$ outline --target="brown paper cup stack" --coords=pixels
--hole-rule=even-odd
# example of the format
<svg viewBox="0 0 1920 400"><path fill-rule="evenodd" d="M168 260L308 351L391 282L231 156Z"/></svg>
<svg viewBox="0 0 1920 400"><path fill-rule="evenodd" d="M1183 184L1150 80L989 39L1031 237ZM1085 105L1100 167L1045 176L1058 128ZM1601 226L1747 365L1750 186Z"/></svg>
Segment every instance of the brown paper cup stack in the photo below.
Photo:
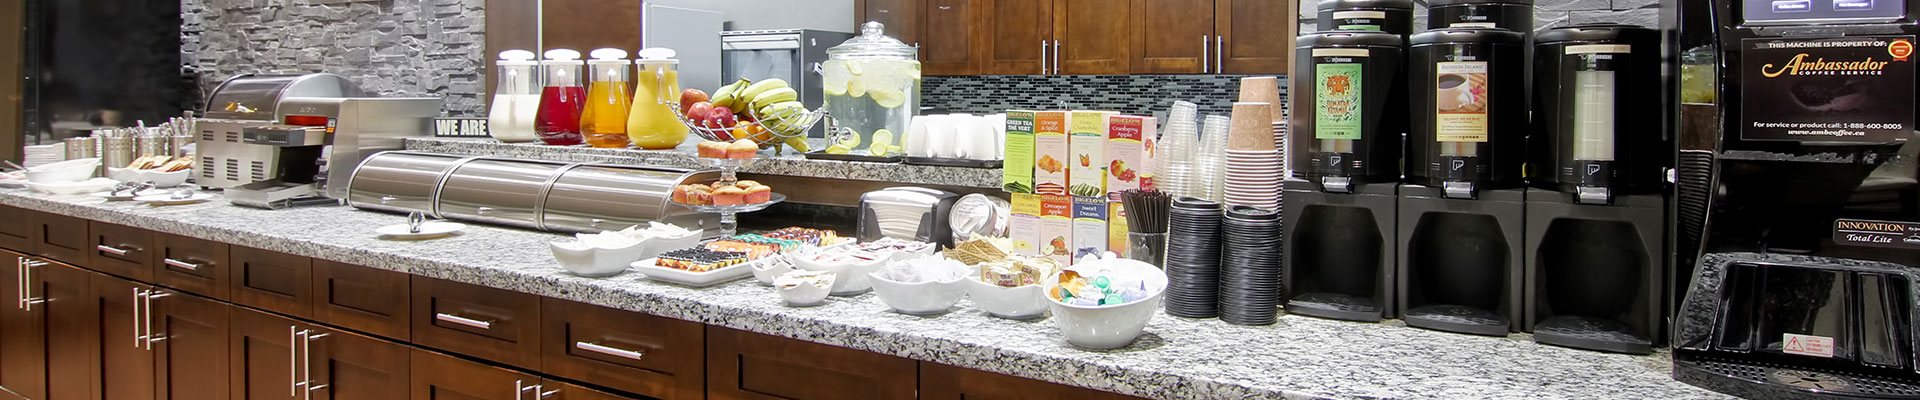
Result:
<svg viewBox="0 0 1920 400"><path fill-rule="evenodd" d="M1233 150L1266 151L1276 150L1272 129L1271 108L1272 103L1258 102L1236 102L1233 106L1231 115L1232 119L1228 149Z"/></svg>

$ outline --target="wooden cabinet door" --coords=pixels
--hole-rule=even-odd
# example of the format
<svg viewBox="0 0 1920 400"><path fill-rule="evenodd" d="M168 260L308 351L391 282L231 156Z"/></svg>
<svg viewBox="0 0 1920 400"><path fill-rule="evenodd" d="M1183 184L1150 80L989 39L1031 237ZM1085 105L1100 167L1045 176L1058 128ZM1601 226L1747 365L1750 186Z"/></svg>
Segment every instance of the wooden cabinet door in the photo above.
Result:
<svg viewBox="0 0 1920 400"><path fill-rule="evenodd" d="M170 290L156 290L144 317L152 319L149 334L154 335L151 350L155 359L155 400L215 400L228 399L230 386L229 374L230 314L232 307L222 302Z"/></svg>
<svg viewBox="0 0 1920 400"><path fill-rule="evenodd" d="M408 274L323 260L312 260L312 279L314 296L313 317L317 321L403 341L410 340L409 329L410 288Z"/></svg>
<svg viewBox="0 0 1920 400"><path fill-rule="evenodd" d="M298 394L298 348L291 345L298 340L294 335L302 327L292 320L258 311L243 309L237 309L233 314L230 345L228 351L231 382L231 398L254 400L289 400L302 398Z"/></svg>
<svg viewBox="0 0 1920 400"><path fill-rule="evenodd" d="M78 265L87 264L89 255L94 249L88 234L88 220L40 212L34 212L31 216L38 231L32 235L39 240L32 247L30 254L48 258L55 261Z"/></svg>
<svg viewBox="0 0 1920 400"><path fill-rule="evenodd" d="M924 33L920 55L922 62L923 75L972 75L978 73L977 51L985 48L976 44L980 32L994 22L985 14L989 0L926 0L923 22Z"/></svg>
<svg viewBox="0 0 1920 400"><path fill-rule="evenodd" d="M95 331L88 334L98 338L98 363L90 370L92 377L90 384L99 389L97 400L147 400L155 398L155 359L153 351L146 350L141 332L146 314L139 294L152 288L124 279L101 274L90 274L90 301L95 319L89 324Z"/></svg>
<svg viewBox="0 0 1920 400"><path fill-rule="evenodd" d="M523 293L415 276L410 279L412 287L411 335L415 344L530 369L538 368L540 360L541 307L538 296Z"/></svg>
<svg viewBox="0 0 1920 400"><path fill-rule="evenodd" d="M235 303L298 317L309 317L312 303L311 266L310 259L300 256L240 246L230 246L229 298Z"/></svg>
<svg viewBox="0 0 1920 400"><path fill-rule="evenodd" d="M223 243L155 232L152 266L153 283L187 292L223 300L228 298L229 282L229 246Z"/></svg>
<svg viewBox="0 0 1920 400"><path fill-rule="evenodd" d="M16 302L0 309L0 387L29 399L86 399L92 395L91 372L92 348L96 342L90 334L91 310L87 305L90 273L72 266L31 259L32 264L22 263L0 291ZM6 256L20 257L17 253L0 252Z"/></svg>
<svg viewBox="0 0 1920 400"><path fill-rule="evenodd" d="M377 399L400 399L408 397L411 381L410 348L403 345L353 333L309 326L313 331L297 340L305 341L301 353L302 379L314 399L333 400Z"/></svg>
<svg viewBox="0 0 1920 400"><path fill-rule="evenodd" d="M1221 38L1215 50L1221 53L1215 57L1221 64L1220 69L1227 74L1288 74L1290 70L1290 57L1293 53L1295 32L1297 27L1294 8L1295 2L1291 0L1216 0L1215 13L1215 31Z"/></svg>
<svg viewBox="0 0 1920 400"><path fill-rule="evenodd" d="M642 48L643 0L544 0L539 2L541 9L543 49L576 49L584 55L594 49L605 48L615 48L633 52Z"/></svg>
<svg viewBox="0 0 1920 400"><path fill-rule="evenodd" d="M558 381L550 380L544 380L540 388L543 395L536 400L628 400L629 398Z"/></svg>
<svg viewBox="0 0 1920 400"><path fill-rule="evenodd" d="M540 379L530 375L459 359L446 355L421 349L414 349L410 352L412 400L523 400L529 397L519 393L536 391Z"/></svg>
<svg viewBox="0 0 1920 400"><path fill-rule="evenodd" d="M1071 75L1126 74L1132 71L1133 54L1132 50L1135 14L1132 0L1054 0L1054 38L1058 55L1054 58L1058 73Z"/></svg>
<svg viewBox="0 0 1920 400"><path fill-rule="evenodd" d="M920 399L925 400L1125 400L1140 398L983 371L926 362L920 362Z"/></svg>
<svg viewBox="0 0 1920 400"><path fill-rule="evenodd" d="M851 31L857 36L861 31L861 25L870 21L884 23L884 33L897 39L910 46L919 46L922 41L921 9L925 0L856 0L855 11L856 15L855 24Z"/></svg>
<svg viewBox="0 0 1920 400"><path fill-rule="evenodd" d="M1212 49L1215 45L1214 30L1215 0L1132 0L1133 9L1137 10L1132 37L1135 57L1132 72L1140 74L1189 74L1212 73Z"/></svg>
<svg viewBox="0 0 1920 400"><path fill-rule="evenodd" d="M542 297L543 342L541 372L662 399L698 399L704 397L704 324Z"/></svg>
<svg viewBox="0 0 1920 400"><path fill-rule="evenodd" d="M153 232L142 229L113 224L91 221L88 228L89 238L86 266L95 271L123 277L138 281L152 281L152 266Z"/></svg>
<svg viewBox="0 0 1920 400"><path fill-rule="evenodd" d="M1052 50L1054 15L1054 0L985 0L984 9L986 16L982 18L981 34L977 42L980 49L976 50L980 55L979 71L983 74L1006 75L1024 75L1047 74L1053 58Z"/></svg>
<svg viewBox="0 0 1920 400"><path fill-rule="evenodd" d="M712 399L782 399L805 400L871 399L910 399L916 397L917 379L917 363L912 360L875 353L710 326L708 330L708 396Z"/></svg>
<svg viewBox="0 0 1920 400"><path fill-rule="evenodd" d="M34 251L33 245L40 240L37 236L39 229L34 223L33 216L39 212L18 207L8 206L0 206L0 247L24 253L30 253Z"/></svg>

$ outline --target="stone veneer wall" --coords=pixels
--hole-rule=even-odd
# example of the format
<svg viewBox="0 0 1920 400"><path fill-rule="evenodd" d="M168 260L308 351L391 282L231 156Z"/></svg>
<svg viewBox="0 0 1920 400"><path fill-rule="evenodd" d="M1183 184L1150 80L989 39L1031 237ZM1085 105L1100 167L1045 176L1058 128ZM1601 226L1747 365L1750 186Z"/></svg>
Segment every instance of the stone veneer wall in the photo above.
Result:
<svg viewBox="0 0 1920 400"><path fill-rule="evenodd" d="M484 116L484 0L382 0L353 2L298 0L182 0L182 72L196 77L201 99L226 78L243 73L292 72L328 72L344 76L383 96L446 96L446 111L458 116Z"/></svg>

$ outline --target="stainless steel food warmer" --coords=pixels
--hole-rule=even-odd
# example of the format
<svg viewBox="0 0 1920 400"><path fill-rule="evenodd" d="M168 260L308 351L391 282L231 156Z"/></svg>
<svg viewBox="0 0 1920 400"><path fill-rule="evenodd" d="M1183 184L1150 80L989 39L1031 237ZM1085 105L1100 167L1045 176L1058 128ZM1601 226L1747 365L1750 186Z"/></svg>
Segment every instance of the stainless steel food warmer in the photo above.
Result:
<svg viewBox="0 0 1920 400"><path fill-rule="evenodd" d="M214 89L198 122L197 159L195 181L201 185L214 188L227 188L275 178L270 175L279 170L277 148L251 145L244 140L244 129L282 123L277 120L281 106L288 98L334 98L366 96L366 92L347 79L333 74L318 73L299 75L267 75L245 74L230 78Z"/></svg>
<svg viewBox="0 0 1920 400"><path fill-rule="evenodd" d="M583 232L614 230L651 221L672 223L691 229L718 228L717 216L697 213L670 203L670 191L677 185L718 179L718 171L691 171L667 168L576 163L394 151L372 155L355 170L348 184L347 204L360 209L400 213L421 212L433 217L552 231Z"/></svg>

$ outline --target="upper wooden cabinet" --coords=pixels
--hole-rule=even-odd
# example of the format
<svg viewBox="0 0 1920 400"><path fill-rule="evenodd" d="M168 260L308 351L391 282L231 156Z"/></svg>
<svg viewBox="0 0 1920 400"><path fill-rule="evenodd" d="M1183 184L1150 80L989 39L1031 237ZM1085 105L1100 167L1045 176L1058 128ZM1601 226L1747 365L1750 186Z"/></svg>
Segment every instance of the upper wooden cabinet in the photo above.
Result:
<svg viewBox="0 0 1920 400"><path fill-rule="evenodd" d="M977 74L978 66L975 60L979 59L978 51L983 48L978 44L980 28L976 25L988 20L986 16L989 0L927 0L923 9L923 37L929 39L922 42L919 54L923 64L923 75L960 75Z"/></svg>
<svg viewBox="0 0 1920 400"><path fill-rule="evenodd" d="M1009 75L1014 74L1046 74L1052 62L1053 20L1054 1L1046 0L983 0L986 14L973 25L981 32L976 51L979 74Z"/></svg>
<svg viewBox="0 0 1920 400"><path fill-rule="evenodd" d="M1216 46L1218 71L1228 74L1287 74L1290 69L1289 58L1293 51L1297 28L1295 4L1292 0L1215 0L1215 31L1219 42Z"/></svg>
<svg viewBox="0 0 1920 400"><path fill-rule="evenodd" d="M1138 11L1134 16L1135 26L1139 27L1132 36L1136 56L1132 72L1147 74L1187 74L1215 71L1211 67L1212 60L1211 52L1216 43L1214 25L1206 23L1215 19L1215 0L1132 0L1133 8Z"/></svg>
<svg viewBox="0 0 1920 400"><path fill-rule="evenodd" d="M1055 0L1054 20L1055 66L1054 74L1081 75L1106 74L1126 74L1132 72L1134 54L1131 37L1139 28L1132 23L1136 12L1132 0Z"/></svg>
<svg viewBox="0 0 1920 400"><path fill-rule="evenodd" d="M912 46L920 46L922 35L922 8L933 1L923 0L856 0L855 9L855 25L851 31L857 35L860 31L860 26L870 21L883 23L885 34Z"/></svg>
<svg viewBox="0 0 1920 400"><path fill-rule="evenodd" d="M1293 3L1287 0L858 0L856 6L857 21L878 20L888 24L887 34L919 47L925 75L1059 75L1164 74L1287 74L1289 54L1297 26Z"/></svg>

